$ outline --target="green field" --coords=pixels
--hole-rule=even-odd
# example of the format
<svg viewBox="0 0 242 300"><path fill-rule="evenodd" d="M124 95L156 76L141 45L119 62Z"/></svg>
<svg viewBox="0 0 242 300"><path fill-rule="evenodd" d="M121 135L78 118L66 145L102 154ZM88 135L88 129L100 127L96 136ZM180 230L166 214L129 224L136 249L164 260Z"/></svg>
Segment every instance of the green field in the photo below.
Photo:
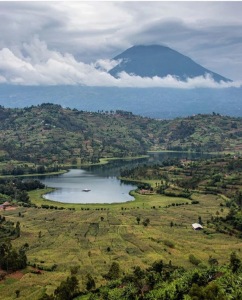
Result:
<svg viewBox="0 0 242 300"><path fill-rule="evenodd" d="M80 266L77 276L80 282L80 289L84 288L84 277L89 272L93 275L98 285L106 283L101 275L107 272L112 262L115 261L119 263L123 272L127 273L131 271L133 266L138 265L142 267L149 267L156 259L161 259L168 263L171 259L173 264L183 266L187 269L195 267L189 262L189 255L193 254L204 263L200 265L206 264L210 255L217 259L220 264L227 263L232 250L239 250L242 245L242 241L233 236L217 233L213 228L209 228L209 235L201 231L195 231L191 228L191 224L198 221L199 215L206 226L206 222L219 211L221 216L227 216L228 210L225 206L222 213L220 204L224 201L221 196L196 194L191 195L193 200L199 200L200 204L192 205L190 200L182 198L168 197L160 195L145 195L135 194L136 200L123 204L85 205L63 204L45 200L39 196L43 191L30 192L31 201L39 206L47 203L68 208L75 207L76 211L34 208L17 208L16 210L0 212L13 222L21 221L21 237L11 242L17 248L25 243L29 243L29 249L26 253L30 264L43 267L45 269L57 265L54 271L45 271L41 275L30 273L30 267L26 270L21 278L8 278L4 283L0 284L0 298L8 300L16 298L15 291L20 290L20 299L37 299L45 291L50 294L70 273L70 268L76 265ZM167 205L174 203L188 203L188 204L166 208ZM146 227L141 223L149 217L150 224ZM138 216L141 220L139 226L136 220ZM170 226L172 220L174 227ZM20 211L22 216L18 217ZM110 246L110 251L106 250Z"/></svg>

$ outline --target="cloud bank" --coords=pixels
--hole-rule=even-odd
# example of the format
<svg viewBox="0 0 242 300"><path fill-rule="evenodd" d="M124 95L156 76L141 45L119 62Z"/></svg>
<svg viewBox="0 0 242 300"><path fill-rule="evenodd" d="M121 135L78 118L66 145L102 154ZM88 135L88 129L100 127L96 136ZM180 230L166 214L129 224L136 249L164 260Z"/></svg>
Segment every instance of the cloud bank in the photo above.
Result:
<svg viewBox="0 0 242 300"><path fill-rule="evenodd" d="M177 78L170 75L166 77L162 78L156 76L152 78L143 78L134 74L128 74L124 72L119 73L117 79L106 72L121 62L120 61L108 60L99 60L90 64L78 61L69 53L62 54L56 51L48 49L47 44L35 36L30 44L24 43L20 49L15 49L15 53L8 48L3 48L0 52L0 83L6 83L18 85L77 85L115 87L136 87L141 88L160 87L188 89L195 88L219 88L240 87L242 82L223 82L217 83L208 75L205 77L188 78L186 82L181 81Z"/></svg>
<svg viewBox="0 0 242 300"><path fill-rule="evenodd" d="M31 44L31 38L36 34L47 43L49 48L54 51L58 50L61 54L72 53L76 60L89 64L99 59L112 58L133 45L144 45L157 44L167 46L189 57L206 68L211 70L228 78L242 80L242 61L241 57L242 49L242 20L241 15L242 5L241 1L156 1L78 1L74 2L68 1L33 1L15 1L11 2L5 1L0 2L0 26L1 30L0 49L7 48L13 52L17 57L25 60L21 55L26 57L27 45L23 48L23 43Z"/></svg>

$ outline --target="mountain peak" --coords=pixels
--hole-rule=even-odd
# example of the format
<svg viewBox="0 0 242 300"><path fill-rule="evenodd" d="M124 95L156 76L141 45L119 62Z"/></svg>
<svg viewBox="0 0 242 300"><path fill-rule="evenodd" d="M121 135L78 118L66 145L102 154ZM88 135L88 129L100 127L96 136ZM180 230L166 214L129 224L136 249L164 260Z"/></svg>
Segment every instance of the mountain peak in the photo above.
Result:
<svg viewBox="0 0 242 300"><path fill-rule="evenodd" d="M157 76L162 78L168 75L176 76L180 78L180 80L184 81L188 78L193 78L199 76L206 76L206 74L210 74L216 82L223 81L232 81L224 77L207 69L196 63L190 58L166 46L154 45L136 45L126 50L117 56L112 59L117 60L121 59L122 62L108 72L114 77L118 77L118 73L124 71L129 74L134 74L138 76L145 77L152 77Z"/></svg>

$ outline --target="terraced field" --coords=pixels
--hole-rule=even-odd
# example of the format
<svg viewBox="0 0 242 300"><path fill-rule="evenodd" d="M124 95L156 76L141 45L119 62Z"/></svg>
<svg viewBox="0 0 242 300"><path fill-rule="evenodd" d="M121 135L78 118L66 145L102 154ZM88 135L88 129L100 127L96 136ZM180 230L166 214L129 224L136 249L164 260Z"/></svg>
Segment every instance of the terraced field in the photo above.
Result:
<svg viewBox="0 0 242 300"><path fill-rule="evenodd" d="M19 208L1 213L14 222L20 221L21 227L21 237L13 241L15 248L25 243L29 243L29 249L26 254L30 265L44 269L42 274L31 274L32 267L28 267L19 278L10 277L0 284L0 298L6 300L16 298L15 291L20 290L20 299L37 299L46 290L50 295L63 279L69 276L71 267L80 266L77 276L80 282L80 288L84 288L84 277L89 272L93 275L98 285L104 284L105 280L101 275L107 272L112 262L115 261L119 263L123 272L127 273L136 265L148 268L156 259L161 259L168 263L171 259L173 264L183 266L188 269L194 267L189 260L189 255L193 254L202 261L199 268L206 264L210 255L217 259L220 264L227 263L231 250L239 250L242 245L242 241L234 236L217 233L214 228L209 228L209 234L192 230L191 224L198 221L199 215L206 227L206 222L219 211L221 216L228 215L228 210L225 206L222 212L220 204L224 201L222 196L193 194L192 199L199 200L199 204L193 205L189 199L167 197L160 195L144 195L136 194L136 200L125 204L105 205L88 205L76 206L76 211L66 209L62 210L34 208ZM151 221L148 226L144 226L142 222L147 218ZM165 207L172 203L184 203L184 205ZM137 223L136 217L140 217L140 224ZM37 203L38 199L36 196L33 202ZM172 221L174 226L170 227Z"/></svg>

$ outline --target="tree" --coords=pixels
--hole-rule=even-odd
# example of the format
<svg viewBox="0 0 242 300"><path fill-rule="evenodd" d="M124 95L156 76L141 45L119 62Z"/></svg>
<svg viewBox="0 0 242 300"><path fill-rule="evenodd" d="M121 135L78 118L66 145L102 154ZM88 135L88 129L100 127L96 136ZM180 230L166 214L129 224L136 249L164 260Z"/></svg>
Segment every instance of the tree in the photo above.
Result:
<svg viewBox="0 0 242 300"><path fill-rule="evenodd" d="M196 284L194 282L189 292L189 297L190 295L191 299L197 300L202 299L204 299L204 296L203 289Z"/></svg>
<svg viewBox="0 0 242 300"><path fill-rule="evenodd" d="M78 158L74 157L71 162L72 164L73 165L77 164L77 159Z"/></svg>
<svg viewBox="0 0 242 300"><path fill-rule="evenodd" d="M60 286L56 288L55 292L54 290L54 295L56 299L61 300L72 300L74 296L79 290L78 285L78 281L75 275L70 277L66 277L68 278L66 280L61 282Z"/></svg>
<svg viewBox="0 0 242 300"><path fill-rule="evenodd" d="M221 289L217 282L211 282L203 289L204 295L204 299L209 300L225 300L225 298L222 291L219 289Z"/></svg>
<svg viewBox="0 0 242 300"><path fill-rule="evenodd" d="M138 266L134 268L134 272L133 272L137 279L141 279L145 277L145 272Z"/></svg>
<svg viewBox="0 0 242 300"><path fill-rule="evenodd" d="M161 273L163 269L163 261L161 260L157 261L155 261L152 266L152 269L156 272L160 274L161 274Z"/></svg>
<svg viewBox="0 0 242 300"><path fill-rule="evenodd" d="M86 289L89 291L93 289L95 289L95 282L92 276L88 273L86 277L87 278Z"/></svg>
<svg viewBox="0 0 242 300"><path fill-rule="evenodd" d="M147 219L143 221L143 224L145 227L149 225L150 221L148 217Z"/></svg>
<svg viewBox="0 0 242 300"><path fill-rule="evenodd" d="M209 258L208 262L210 266L217 266L219 264L217 259L216 259L211 256L209 256Z"/></svg>
<svg viewBox="0 0 242 300"><path fill-rule="evenodd" d="M141 219L139 218L141 217L137 217L136 220L139 226L139 224Z"/></svg>
<svg viewBox="0 0 242 300"><path fill-rule="evenodd" d="M241 261L238 257L235 251L233 251L230 256L230 268L231 268L233 273L236 273L240 267L241 265Z"/></svg>
<svg viewBox="0 0 242 300"><path fill-rule="evenodd" d="M104 278L106 278L110 280L114 280L119 278L121 272L119 264L117 262L113 262L111 266L110 267L109 271L105 276L104 274Z"/></svg>
<svg viewBox="0 0 242 300"><path fill-rule="evenodd" d="M30 203L30 199L27 192L24 190L22 191L20 191L17 195L18 201L26 203Z"/></svg>
<svg viewBox="0 0 242 300"><path fill-rule="evenodd" d="M20 292L20 290L16 290L15 292L16 294L16 298L19 298Z"/></svg>
<svg viewBox="0 0 242 300"><path fill-rule="evenodd" d="M25 268L27 264L27 257L26 257L24 249L20 249L17 253L17 250L13 248L10 241L7 241L7 242L0 244L0 268L7 271L16 271Z"/></svg>
<svg viewBox="0 0 242 300"><path fill-rule="evenodd" d="M19 220L16 224L16 233L17 237L20 237L20 224Z"/></svg>

